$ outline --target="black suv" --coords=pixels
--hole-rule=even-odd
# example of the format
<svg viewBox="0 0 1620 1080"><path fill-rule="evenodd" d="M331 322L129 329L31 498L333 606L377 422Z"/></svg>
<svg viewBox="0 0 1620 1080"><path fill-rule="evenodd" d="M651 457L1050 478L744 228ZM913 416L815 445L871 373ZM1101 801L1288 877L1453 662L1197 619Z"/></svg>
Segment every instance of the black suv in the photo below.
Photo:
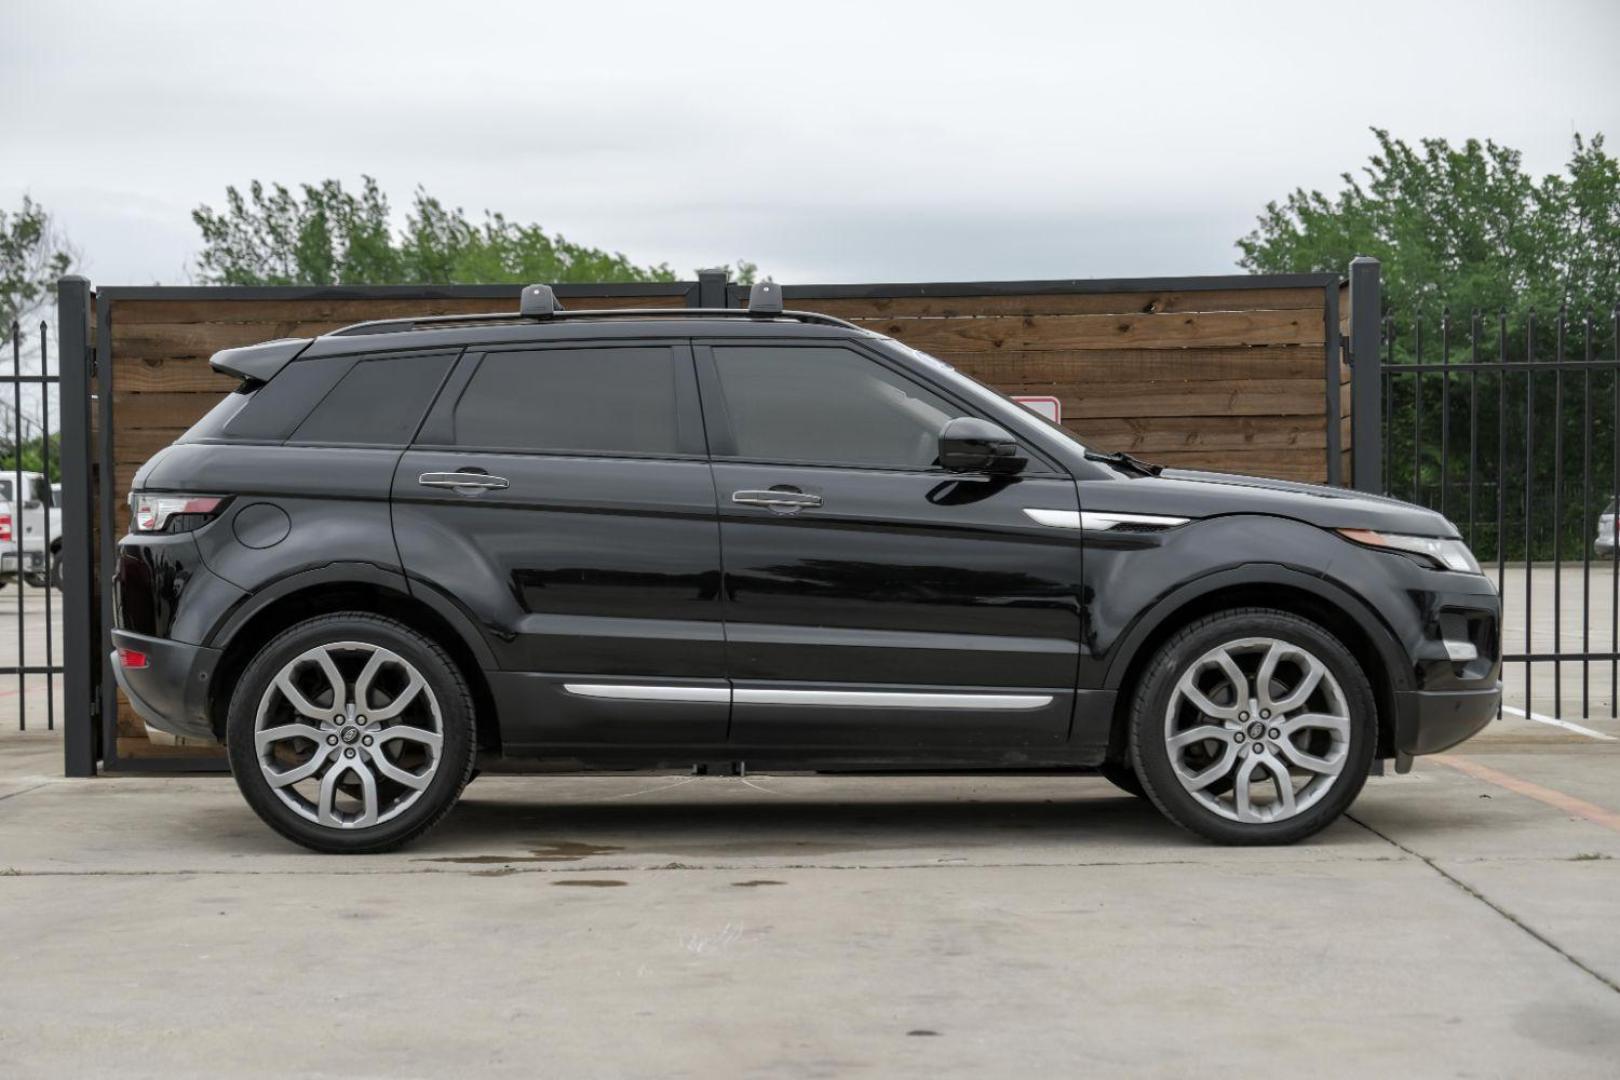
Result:
<svg viewBox="0 0 1620 1080"><path fill-rule="evenodd" d="M1100 772L1192 831L1225 843L1288 843L1319 831L1354 800L1375 760L1439 751L1472 735L1497 712L1500 600L1449 522L1426 509L1346 490L1158 467L1084 448L1071 435L927 355L838 319L782 310L779 289L763 285L747 310L560 311L545 286L524 289L520 313L380 322L218 353L212 363L241 387L136 474L116 575L115 670L131 704L154 728L224 742L244 797L274 830L320 851L376 852L417 836L447 813L483 758L530 758L583 769L1071 770Z"/></svg>

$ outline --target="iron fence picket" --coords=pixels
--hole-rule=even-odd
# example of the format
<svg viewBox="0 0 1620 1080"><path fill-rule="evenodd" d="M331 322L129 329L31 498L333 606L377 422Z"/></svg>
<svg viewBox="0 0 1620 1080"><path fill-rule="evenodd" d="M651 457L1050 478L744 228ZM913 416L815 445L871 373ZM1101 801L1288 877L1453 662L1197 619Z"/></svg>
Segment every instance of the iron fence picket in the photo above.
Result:
<svg viewBox="0 0 1620 1080"><path fill-rule="evenodd" d="M13 487L6 507L10 517L10 545L16 578L14 614L17 635L15 651L0 668L0 676L15 679L15 689L4 696L17 700L17 731L29 731L29 677L45 680L45 731L58 728L56 679L66 673L56 651L52 546L54 541L50 518L53 503L51 428L52 388L58 385L59 376L50 374L51 351L48 322L41 321L38 331L39 373L30 373L24 369L23 355L26 338L19 320L13 320L7 329L10 347L10 373L0 372L0 382L10 381L10 430L12 465L7 471ZM44 664L29 663L28 598L32 586L27 582L31 536L28 531L30 509L25 494L24 452L30 441L30 426L39 432L41 488L39 506L42 530L39 536L42 547L40 566L43 576ZM39 388L36 403L31 390L25 407L24 386ZM35 405L39 411L38 423L30 417Z"/></svg>
<svg viewBox="0 0 1620 1080"><path fill-rule="evenodd" d="M1578 708L1584 718L1600 707L1602 664L1610 668L1607 716L1620 718L1620 574L1611 569L1609 635L1602 641L1595 547L1600 514L1620 502L1620 304L1611 314L1609 324L1561 306L1554 314L1497 312L1493 329L1477 310L1464 323L1445 308L1430 315L1385 313L1380 336L1384 352L1384 492L1456 517L1459 530L1493 573L1505 607L1505 628L1522 637L1504 657L1505 668L1518 678L1508 702L1558 714ZM1578 674L1581 689L1575 694L1564 678ZM1510 563L1524 581L1508 581ZM1612 446L1601 442L1606 422ZM1494 328L1495 351L1486 348Z"/></svg>

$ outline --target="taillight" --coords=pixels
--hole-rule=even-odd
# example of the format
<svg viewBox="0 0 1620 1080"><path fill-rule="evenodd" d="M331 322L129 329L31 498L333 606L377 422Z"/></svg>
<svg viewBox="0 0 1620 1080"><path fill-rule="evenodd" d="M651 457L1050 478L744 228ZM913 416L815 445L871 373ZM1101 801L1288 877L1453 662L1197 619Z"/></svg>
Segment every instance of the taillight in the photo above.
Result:
<svg viewBox="0 0 1620 1080"><path fill-rule="evenodd" d="M12 516L8 513L0 514L0 541L9 541L13 539L12 526Z"/></svg>
<svg viewBox="0 0 1620 1080"><path fill-rule="evenodd" d="M186 532L200 527L214 517L228 500L224 497L153 493L133 493L131 499L133 512L132 531L140 533Z"/></svg>

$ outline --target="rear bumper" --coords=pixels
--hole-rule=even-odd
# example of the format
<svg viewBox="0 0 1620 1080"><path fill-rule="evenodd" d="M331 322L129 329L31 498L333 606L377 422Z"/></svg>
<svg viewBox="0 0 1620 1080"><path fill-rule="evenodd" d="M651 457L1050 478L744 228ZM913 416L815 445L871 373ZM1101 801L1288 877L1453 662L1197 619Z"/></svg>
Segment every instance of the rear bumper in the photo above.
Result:
<svg viewBox="0 0 1620 1080"><path fill-rule="evenodd" d="M125 648L137 650L148 657L147 667L125 669L114 652L112 663L116 681L136 712L147 725L176 736L213 741L215 737L207 712L207 694L209 683L222 651L118 630L112 630L114 649Z"/></svg>
<svg viewBox="0 0 1620 1080"><path fill-rule="evenodd" d="M1444 751L1464 741L1482 729L1497 715L1501 698L1501 686L1499 682L1485 688L1462 690L1420 690L1397 692L1395 696L1396 709L1395 750L1402 755L1421 755Z"/></svg>
<svg viewBox="0 0 1620 1080"><path fill-rule="evenodd" d="M42 573L44 569L44 552L35 550L30 550L23 553L23 569L29 573ZM0 574L15 575L18 571L18 554L14 551L0 553Z"/></svg>

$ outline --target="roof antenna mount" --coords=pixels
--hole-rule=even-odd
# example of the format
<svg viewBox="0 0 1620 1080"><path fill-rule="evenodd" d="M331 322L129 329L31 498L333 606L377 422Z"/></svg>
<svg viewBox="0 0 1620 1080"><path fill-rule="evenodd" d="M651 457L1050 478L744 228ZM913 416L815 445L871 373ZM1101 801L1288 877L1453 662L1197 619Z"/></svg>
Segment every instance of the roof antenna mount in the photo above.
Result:
<svg viewBox="0 0 1620 1080"><path fill-rule="evenodd" d="M776 316L783 313L783 300L780 286L773 281L767 280L754 283L751 288L749 296L748 311L750 315L764 317Z"/></svg>
<svg viewBox="0 0 1620 1080"><path fill-rule="evenodd" d="M550 286L542 284L534 284L524 288L520 296L520 317L544 320L563 310Z"/></svg>

